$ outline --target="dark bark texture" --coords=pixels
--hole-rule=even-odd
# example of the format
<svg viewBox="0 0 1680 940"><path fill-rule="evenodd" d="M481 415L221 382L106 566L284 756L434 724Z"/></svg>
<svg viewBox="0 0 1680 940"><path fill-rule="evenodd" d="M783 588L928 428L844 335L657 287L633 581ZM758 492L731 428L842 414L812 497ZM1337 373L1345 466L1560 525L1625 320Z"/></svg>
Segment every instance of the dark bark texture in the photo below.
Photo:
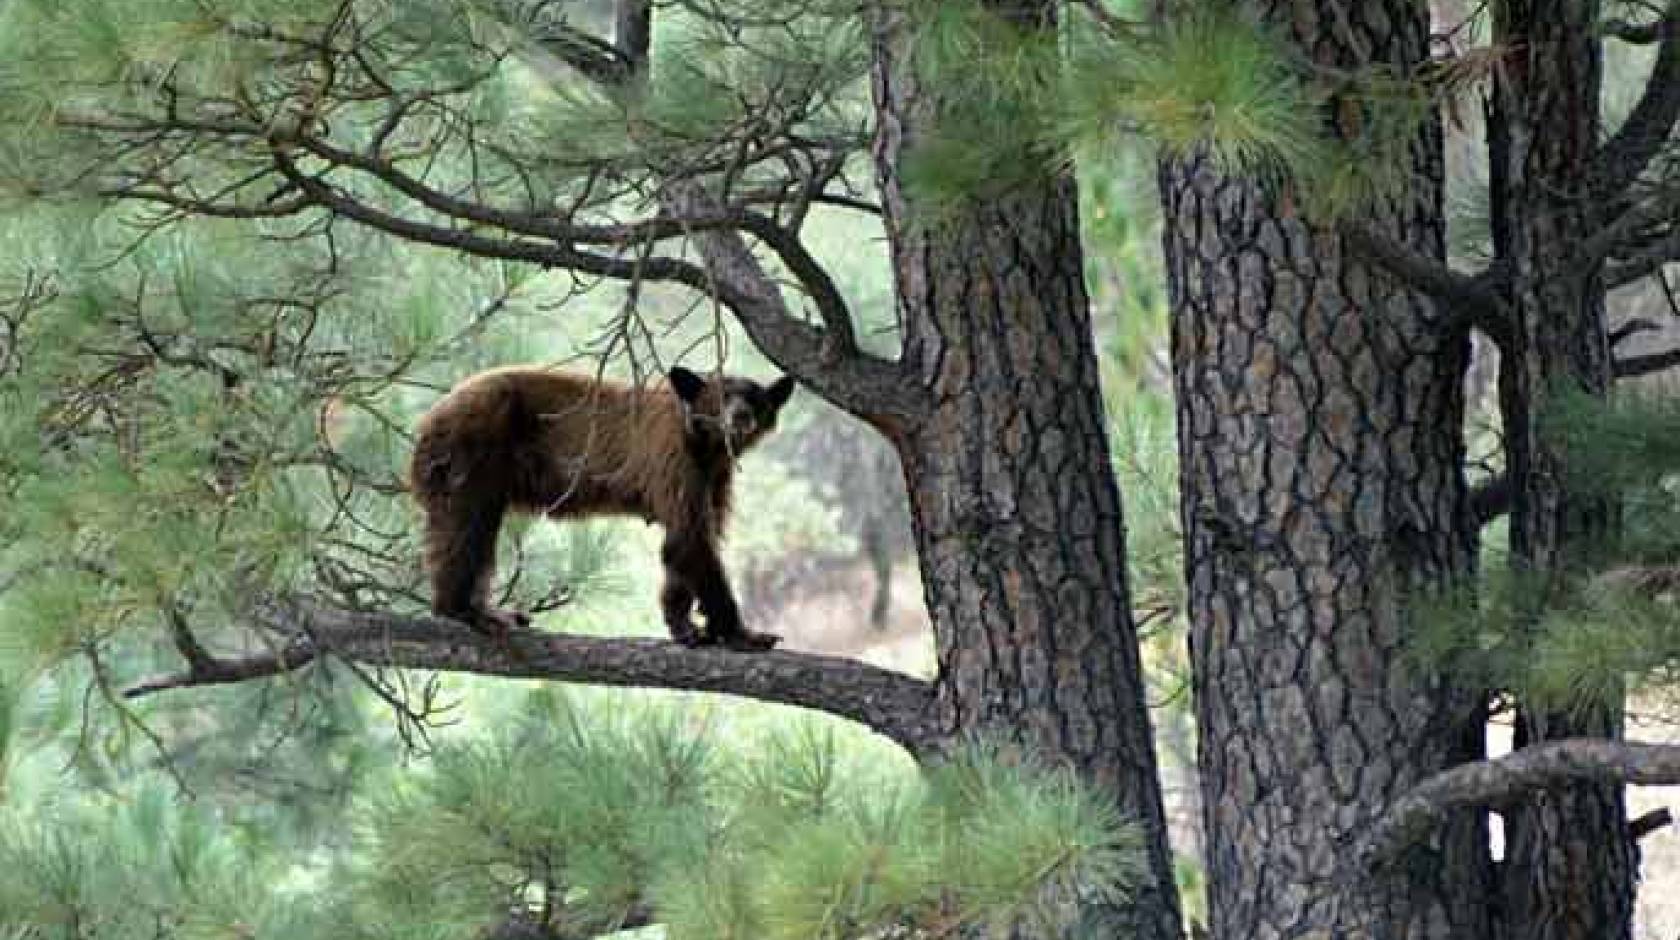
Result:
<svg viewBox="0 0 1680 940"><path fill-rule="evenodd" d="M1410 667L1404 651L1407 594L1459 581L1474 570L1473 528L1462 470L1462 383L1469 343L1451 311L1397 282L1331 229L1301 219L1245 180L1221 175L1205 158L1166 162L1161 173L1181 462L1182 503L1205 820L1212 937L1228 940L1346 936L1388 938L1484 937L1490 874L1482 816L1457 812L1394 868L1366 881L1350 872L1350 849L1383 812L1420 780L1482 753L1480 697L1456 691ZM1427 9L1407 0L1355 3L1254 3L1250 7L1319 63L1348 69L1377 61L1404 68L1427 56ZM1444 257L1439 128L1431 121L1412 146L1413 181L1404 196L1361 213L1367 228L1436 261Z"/></svg>
<svg viewBox="0 0 1680 940"><path fill-rule="evenodd" d="M939 646L938 702L943 720L953 732L982 732L1022 742L1110 790L1147 837L1149 871L1128 909L1088 912L1100 935L1157 940L1180 937L1180 922L1135 631L1127 591L1122 507L1112 470L1084 286L1074 181L1068 174L1045 175L925 227L898 172L903 156L939 117L938 95L916 79L906 18L895 12L877 22L874 84L880 122L876 153L905 337L903 362L912 381L928 394L928 410L894 435L906 478L927 603ZM1012 12L1029 21L1053 5L1016 4Z"/></svg>
<svg viewBox="0 0 1680 940"><path fill-rule="evenodd" d="M301 602L259 604L251 616L264 627L263 649L232 656L212 653L189 638L176 643L191 650L188 670L146 678L123 691L132 698L195 686L227 684L286 674L329 657L363 665L618 686L717 692L814 709L852 719L896 741L918 756L934 756L943 749L947 730L938 717L931 683L854 660L814 654L775 651L748 656L718 648L692 648L663 640L589 637L516 628L495 639L452 620L343 610Z"/></svg>
<svg viewBox="0 0 1680 940"><path fill-rule="evenodd" d="M1537 578L1536 604L1543 604L1611 525L1612 509L1601 500L1571 496L1563 479L1563 456L1542 434L1543 409L1551 391L1567 387L1603 396L1612 380L1601 271L1571 263L1584 233L1592 231L1599 206L1592 198L1594 158L1600 143L1601 39L1596 30L1602 6L1592 0L1512 0L1494 6L1496 40L1512 50L1490 99L1489 134L1494 240L1498 261L1509 273L1505 297L1511 320L1510 347L1502 358L1501 397L1512 498L1510 533L1513 562ZM1508 936L1528 940L1630 937L1636 853L1626 827L1623 789L1611 783L1552 790L1507 814L1504 906ZM1622 724L1619 706L1559 715L1524 706L1518 711L1517 747L1572 736L1619 738Z"/></svg>

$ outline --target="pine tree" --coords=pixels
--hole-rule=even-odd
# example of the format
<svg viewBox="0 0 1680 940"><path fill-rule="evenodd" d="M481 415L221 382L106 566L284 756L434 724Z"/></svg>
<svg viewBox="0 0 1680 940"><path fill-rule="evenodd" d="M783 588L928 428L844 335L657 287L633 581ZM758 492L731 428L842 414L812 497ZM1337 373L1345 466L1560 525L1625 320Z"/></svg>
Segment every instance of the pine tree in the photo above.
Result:
<svg viewBox="0 0 1680 940"><path fill-rule="evenodd" d="M1490 263L1471 276L1446 265L1439 124L1428 119L1403 153L1404 187L1380 186L1352 212L1301 205L1251 172L1216 166L1196 153L1170 161L1162 173L1184 456L1186 546L1211 842L1209 880L1215 934L1265 937L1296 929L1358 930L1381 936L1630 936L1634 861L1619 783L1661 777L1661 750L1617 747L1624 682L1654 661L1591 654L1595 622L1622 616L1633 629L1673 618L1608 586L1600 573L1628 559L1615 477L1571 470L1618 433L1642 440L1663 426L1607 420L1601 406L1612 377L1645 367L1613 364L1606 310L1607 283L1660 274L1671 253L1672 186L1666 148L1680 104L1673 9L1639 25L1611 22L1596 4L1502 3L1441 35L1491 38L1491 47L1428 49L1429 13L1418 4L1251 4L1233 6L1291 47L1302 77L1323 89L1323 122L1355 152L1382 159L1371 78L1400 79L1458 112L1466 80L1486 101ZM1462 384L1469 330L1481 331L1500 352L1504 474L1466 492ZM1606 142L1599 125L1600 66L1611 36L1659 46L1636 107ZM1516 701L1519 755L1482 762L1482 709ZM1476 532L1510 509L1510 571L1477 572ZM1507 860L1494 867L1482 812L1497 802L1506 817ZM1324 827L1273 826L1306 813L1332 821ZM1618 644L1661 649L1662 628ZM1363 863L1350 872L1339 850L1352 844ZM1283 740L1289 759L1254 759ZM1257 897L1252 885L1262 871L1273 891ZM1540 746L1571 734L1606 739Z"/></svg>
<svg viewBox="0 0 1680 940"><path fill-rule="evenodd" d="M1412 675L1406 642L1406 596L1415 589L1450 585L1471 575L1475 561L1472 530L1464 516L1463 378L1468 339L1442 308L1349 249L1350 238L1317 220L1329 211L1298 208L1251 174L1193 150L1164 164L1161 176L1181 452L1185 548L1207 831L1211 929L1216 937L1273 937L1308 931L1403 937L1484 935L1487 830L1468 813L1455 818L1429 846L1434 861L1367 884L1338 904L1343 851L1396 799L1429 775L1478 756L1482 711L1472 695ZM1320 18L1291 25L1288 8L1255 3L1256 24L1291 37L1316 68L1350 73L1347 88L1325 92L1326 123L1352 159L1359 148L1384 149L1365 115L1377 97L1360 79L1412 75L1428 61L1428 12L1416 3L1366 4L1340 20L1328 3L1315 6ZM1441 259L1445 248L1439 123L1417 126L1401 155L1408 185L1359 206L1362 224L1424 256ZM1234 14L1229 20L1191 26L1216 32L1205 43L1264 42Z"/></svg>
<svg viewBox="0 0 1680 940"><path fill-rule="evenodd" d="M58 224L22 229L0 363L15 408L0 422L6 618L32 657L80 656L120 727L147 734L131 702L172 689L346 668L398 711L400 729L428 727L428 687L407 686L406 667L737 693L856 718L930 761L975 732L1073 768L1139 827L1144 865L1129 898L1077 892L1086 926L1163 939L1180 931L1127 573L1128 553L1093 350L1072 164L1142 136L1159 148L1187 582L1214 935L1626 936L1635 870L1617 786L1677 778L1673 751L1616 742L1625 685L1671 665L1664 450L1650 441L1671 410L1628 410L1611 379L1669 365L1674 356L1617 357L1606 291L1663 274L1676 252L1672 131L1680 106L1678 9L1505 1L1433 44L1429 12L1417 2L1214 0L1157 5L1147 23L1103 2L944 2L866 7L813 0L667 4L178 2L55 4L16 0L4 7L5 174L20 202ZM557 321L605 324L597 353L636 376L683 346L654 340L650 297L697 301L677 336L722 354L722 311L770 361L883 434L899 455L940 662L932 683L841 660L776 652L753 660L647 642L527 632L492 650L455 625L409 615L419 605L394 478L404 414L491 348L474 344L528 290L527 313L568 300ZM1486 94L1488 264L1472 275L1448 264L1441 121ZM877 343L810 234L819 220L855 213L879 223L893 280L890 344ZM468 259L438 283L482 311L456 343L406 306L413 279L357 277L397 257L388 237ZM1501 474L1470 487L1463 382L1473 332L1501 353ZM554 912L576 903L584 932L638 920L646 899L601 882L573 897L520 861L497 902ZM868 892L780 894L775 914L847 917L837 936L927 920L922 900L873 920L900 877L881 867ZM1599 116L1600 64L1610 41L1653 47L1645 89L1619 125ZM707 895L660 911L699 935L753 922L764 899L735 880ZM856 879L861 829L821 826L800 865L812 881ZM1486 712L1514 700L1522 750L1483 759ZM573 568L546 596L559 606L602 560L584 543L536 566ZM489 783L425 799L512 813ZM1488 523L1509 513L1509 565L1481 565ZM1487 812L1503 809L1512 852L1501 868L1488 855ZM185 256L209 252L234 263L210 283ZM442 776L495 754L468 750ZM424 884L425 864L384 888ZM594 280L626 285L604 305Z"/></svg>
<svg viewBox="0 0 1680 940"><path fill-rule="evenodd" d="M867 102L869 84L912 82L924 62L892 57L903 42L1054 45L1049 5L1013 18L874 20L820 3L767 2L739 11L708 3L667 10L625 1L605 24L592 8L551 4L181 4L169 0L145 6L9 4L6 37L17 41L9 167L15 190L31 201L80 199L155 237L205 221L285 245L307 240L330 285L342 275L340 241L380 233L474 257L626 282L625 312L605 345L629 369L667 353L649 340L641 298L669 282L719 304L774 363L887 434L905 464L942 659L942 681L933 684L851 662L777 653L752 661L663 644L529 632L492 649L455 625L407 615L416 603L381 566L405 554L400 542L379 544L375 566L340 567L367 554L360 540L294 539L285 566L253 572L205 558L209 586L167 581L127 622L132 642L167 640L185 665L157 676L108 675L98 683L113 705L175 689L345 665L395 707L404 727L425 727L426 690L404 686L404 667L732 692L818 708L863 721L929 758L977 732L1000 737L1072 766L1143 825L1148 869L1132 905L1098 893L1082 909L1135 921L1151 937L1177 933L1176 905L1127 593L1118 495L1113 485L1085 311L1072 182L1064 163L1017 150L1047 239L991 254L997 276L1017 280L990 313L1044 334L1037 350L1004 369L1045 369L1043 389L970 375L997 425L939 404L965 378L939 374L946 342L965 341L972 355L1007 338L1000 324L946 309L896 303L902 349L896 360L866 352L845 297L799 235L813 212L879 211L855 184L878 115L911 100ZM114 612L68 607L70 597L99 596L97 574L79 582L20 596L48 651L130 663L104 641L51 648L66 622L102 629ZM271 467L270 438L257 438L249 454L212 432L178 462L183 474L221 465ZM256 338L204 354L207 377L272 368L258 321L236 321ZM994 460L969 460L949 449L954 435L1011 434L1018 474L1006 487ZM346 520L386 536L402 529L350 502L284 530L299 536ZM396 515L386 458L351 493ZM274 406L293 421L362 404L329 398ZM410 376L333 376L399 398ZM310 344L321 321L305 312L279 320ZM918 224L893 208L888 234L908 247ZM282 457L268 481L291 494L298 463ZM992 222L954 210L941 224L980 233ZM426 376L450 351L429 344L393 357L426 356ZM32 522L44 564L63 538ZM335 494L331 452L311 492ZM1019 86L1052 85L1053 74L1025 70ZM402 425L380 412L374 423L395 439ZM202 514L179 504L184 535ZM93 533L118 526L111 516L87 520ZM984 656L987 646L1018 648L1019 656ZM1057 518L1071 514L1081 527L1059 534ZM873 168L897 179L897 155ZM244 378L220 384L239 402ZM39 422L20 420L17 433L27 441ZM889 181L889 202L908 197Z"/></svg>

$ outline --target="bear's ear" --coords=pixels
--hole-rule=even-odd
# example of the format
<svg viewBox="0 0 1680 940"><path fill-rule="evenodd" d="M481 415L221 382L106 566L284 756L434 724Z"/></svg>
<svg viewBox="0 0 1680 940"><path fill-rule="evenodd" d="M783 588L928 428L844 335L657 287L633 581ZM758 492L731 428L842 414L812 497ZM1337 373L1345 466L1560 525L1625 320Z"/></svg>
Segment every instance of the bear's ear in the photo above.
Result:
<svg viewBox="0 0 1680 940"><path fill-rule="evenodd" d="M795 388L795 381L793 377L784 375L773 383L768 390L768 396L772 411L779 410L789 399Z"/></svg>
<svg viewBox="0 0 1680 940"><path fill-rule="evenodd" d="M695 373L685 368L679 366L669 369L668 378L673 389L679 398L686 403L693 404L700 395L705 386L705 381Z"/></svg>

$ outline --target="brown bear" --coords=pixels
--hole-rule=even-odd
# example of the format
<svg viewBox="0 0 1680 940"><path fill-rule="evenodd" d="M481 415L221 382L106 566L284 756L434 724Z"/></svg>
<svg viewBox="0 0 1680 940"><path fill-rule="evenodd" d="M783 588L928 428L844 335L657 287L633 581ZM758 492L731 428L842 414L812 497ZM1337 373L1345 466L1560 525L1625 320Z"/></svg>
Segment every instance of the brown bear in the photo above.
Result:
<svg viewBox="0 0 1680 940"><path fill-rule="evenodd" d="M692 646L715 643L742 650L769 650L780 637L746 630L717 551L730 505L735 459L776 426L778 412L794 391L793 379L785 376L766 387L740 377L702 377L682 367L670 369L667 386L645 388L536 367L509 367L478 373L461 382L421 417L410 468L410 487L426 514L425 563L433 583L433 611L493 634L530 623L525 613L490 608L487 597L494 567L496 540L504 513L510 509L557 519L606 514L633 515L664 526L662 611L673 640ZM689 617L696 601L707 622L703 634Z"/></svg>

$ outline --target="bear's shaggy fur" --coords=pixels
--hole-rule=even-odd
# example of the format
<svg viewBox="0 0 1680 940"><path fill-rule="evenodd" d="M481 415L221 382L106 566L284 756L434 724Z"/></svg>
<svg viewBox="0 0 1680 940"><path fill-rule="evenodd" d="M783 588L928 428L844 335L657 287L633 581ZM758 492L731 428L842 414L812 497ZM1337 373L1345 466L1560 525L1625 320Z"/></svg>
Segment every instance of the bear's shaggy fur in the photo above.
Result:
<svg viewBox="0 0 1680 940"><path fill-rule="evenodd" d="M491 609L487 596L494 569L496 540L504 514L510 510L560 519L605 514L632 515L663 525L666 534L661 556L667 572L660 603L672 638L685 644L722 643L736 649L761 650L774 646L779 637L746 630L717 551L729 508L735 459L772 428L794 387L786 376L766 388L749 380L730 377L703 378L681 367L670 370L668 387L642 388L554 370L514 367L484 371L461 382L421 418L410 468L410 488L426 514L425 563L432 580L434 612L494 633L529 622L524 613ZM707 623L703 634L689 617L697 601Z"/></svg>

